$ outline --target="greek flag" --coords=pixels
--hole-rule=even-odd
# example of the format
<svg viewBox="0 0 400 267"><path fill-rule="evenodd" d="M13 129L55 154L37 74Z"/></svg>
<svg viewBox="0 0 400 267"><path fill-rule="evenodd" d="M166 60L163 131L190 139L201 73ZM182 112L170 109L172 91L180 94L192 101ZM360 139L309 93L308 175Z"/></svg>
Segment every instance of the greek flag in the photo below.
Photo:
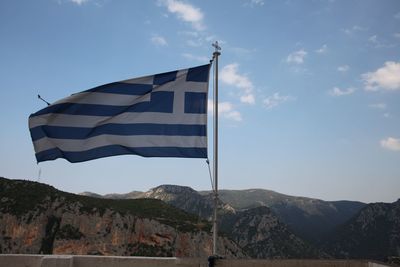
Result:
<svg viewBox="0 0 400 267"><path fill-rule="evenodd" d="M105 157L128 154L133 154L145 157L166 157L207 158L207 101L210 64L201 66L105 84L64 98L29 116L29 127L38 163L59 158L63 158L71 162L80 162Z"/></svg>

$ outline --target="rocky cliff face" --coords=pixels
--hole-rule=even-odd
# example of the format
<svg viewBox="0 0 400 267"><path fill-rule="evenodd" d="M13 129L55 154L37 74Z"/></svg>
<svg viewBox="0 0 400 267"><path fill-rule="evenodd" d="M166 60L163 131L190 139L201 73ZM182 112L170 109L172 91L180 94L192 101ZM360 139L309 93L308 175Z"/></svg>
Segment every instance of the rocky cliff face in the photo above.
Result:
<svg viewBox="0 0 400 267"><path fill-rule="evenodd" d="M320 258L325 256L296 236L273 214L269 208L265 207L258 207L227 216L222 217L221 228L235 241L253 258Z"/></svg>
<svg viewBox="0 0 400 267"><path fill-rule="evenodd" d="M9 180L0 177L0 253L88 254L105 255L169 256L186 257L206 257L212 254L212 240L209 223L166 204L158 200L149 199L123 200L98 199L61 192L49 186L33 182ZM219 238L218 245L222 253L228 257L246 257L241 249L234 243L226 238Z"/></svg>
<svg viewBox="0 0 400 267"><path fill-rule="evenodd" d="M400 198L397 202L391 203L376 203L370 204L360 211L358 215L353 218L348 222L337 229L331 236L325 245L326 250L338 258L366 258L380 260L384 261L393 256L400 257Z"/></svg>
<svg viewBox="0 0 400 267"><path fill-rule="evenodd" d="M269 207L278 218L284 223L298 236L317 245L336 227L346 222L364 207L364 203L353 201L325 201L311 198L290 196L269 190L261 189L249 189L245 190L219 190L219 195L222 202L220 210L223 214L228 214L237 212L262 206ZM174 206L206 219L211 219L212 216L213 204L212 192L208 191L198 192L189 187L173 185L162 185L145 192L139 192L135 191L125 194L110 194L102 196L92 193L86 192L82 194L99 197L120 199L129 198L152 198L162 200Z"/></svg>
<svg viewBox="0 0 400 267"><path fill-rule="evenodd" d="M163 201L173 206L181 209L192 214L195 214L205 219L211 219L213 212L213 203L211 199L207 197L202 196L196 191L189 187L184 186L168 185L161 185L150 190L138 196L143 198L158 199Z"/></svg>

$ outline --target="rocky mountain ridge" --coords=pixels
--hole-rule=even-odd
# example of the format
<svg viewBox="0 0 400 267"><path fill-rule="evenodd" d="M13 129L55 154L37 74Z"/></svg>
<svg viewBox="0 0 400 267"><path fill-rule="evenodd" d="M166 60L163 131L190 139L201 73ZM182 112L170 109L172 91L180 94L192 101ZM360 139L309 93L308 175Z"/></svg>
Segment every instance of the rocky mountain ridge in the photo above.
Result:
<svg viewBox="0 0 400 267"><path fill-rule="evenodd" d="M76 195L60 191L50 186L34 182L0 178L0 253L67 254L125 255L146 256L208 257L212 252L212 238L210 234L211 224L195 216L173 207L159 200L149 199L122 200L102 199ZM226 237L219 237L218 242L218 248L228 257L246 257L241 248Z"/></svg>
<svg viewBox="0 0 400 267"><path fill-rule="evenodd" d="M200 217L208 218L212 209L212 199L209 192L198 192L188 187L165 185L157 187L147 192L136 192L129 195L132 199L108 199L101 196L93 197L76 195L59 191L50 186L33 182L0 178L0 253L45 253L123 255L201 257L211 255L211 224ZM311 244L294 233L275 211L277 203L284 206L293 206L303 211L305 215L316 214L320 216L328 214L325 204L331 205L329 209L352 211L347 202L327 203L307 198L293 199L288 195L281 199L274 195L275 201L267 202L262 191L258 191L256 196L250 194L246 199L242 193L243 202L222 203L219 216L220 236L218 240L219 249L228 257L277 258L362 258L380 260L400 256L400 200L394 203L376 203L365 205L346 222L336 227L329 237L323 240L323 246ZM231 196L228 191L228 197L238 197L236 192ZM201 217L189 213L199 214Z"/></svg>
<svg viewBox="0 0 400 267"><path fill-rule="evenodd" d="M291 196L264 189L248 189L246 190L219 190L219 195L221 202L221 213L234 213L262 206L269 207L278 218L288 226L295 234L308 241L316 245L320 245L321 241L334 229L348 220L357 213L360 209L367 204L355 201L325 201L311 198ZM161 185L146 192L141 192L135 191L125 194L109 194L100 197L109 198L152 198L162 200L174 206L207 219L211 219L213 208L213 197L211 191L202 191L198 192L187 186L167 185ZM97 194L89 193L91 195L99 197Z"/></svg>

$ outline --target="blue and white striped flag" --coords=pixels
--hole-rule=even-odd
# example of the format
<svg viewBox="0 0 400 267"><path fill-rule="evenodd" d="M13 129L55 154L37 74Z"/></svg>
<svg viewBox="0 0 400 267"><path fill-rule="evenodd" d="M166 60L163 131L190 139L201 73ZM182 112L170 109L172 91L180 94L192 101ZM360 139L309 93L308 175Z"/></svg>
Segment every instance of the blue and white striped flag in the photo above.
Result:
<svg viewBox="0 0 400 267"><path fill-rule="evenodd" d="M116 155L134 154L146 157L168 157L207 158L207 101L210 64L202 66L116 82L96 87L67 97L29 116L29 126L38 162L63 158L71 162L79 162Z"/></svg>

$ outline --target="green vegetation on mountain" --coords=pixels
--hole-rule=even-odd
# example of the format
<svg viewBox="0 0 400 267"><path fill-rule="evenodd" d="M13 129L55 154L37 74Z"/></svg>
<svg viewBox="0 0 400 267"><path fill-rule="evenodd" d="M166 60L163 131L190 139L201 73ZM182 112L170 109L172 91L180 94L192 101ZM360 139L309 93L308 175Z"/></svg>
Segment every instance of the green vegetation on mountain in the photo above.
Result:
<svg viewBox="0 0 400 267"><path fill-rule="evenodd" d="M390 257L400 257L400 199L393 203L374 203L368 205L360 211L357 215L347 222L336 229L330 236L325 243L325 250L338 258L367 258L385 261Z"/></svg>
<svg viewBox="0 0 400 267"><path fill-rule="evenodd" d="M108 209L121 214L130 214L142 218L155 219L172 226L181 231L196 231L203 230L208 231L211 227L209 223L200 219L195 215L183 211L157 199L109 199L97 198L73 194L60 191L51 186L37 182L22 180L11 180L0 177L0 212L13 214L19 216L23 215L33 210L44 211L49 203L53 203L60 199L60 205L65 205L79 203L81 212L102 214Z"/></svg>
<svg viewBox="0 0 400 267"><path fill-rule="evenodd" d="M324 239L327 234L341 224L347 221L359 211L365 204L360 202L352 201L325 201L317 199L303 197L299 197L286 195L269 190L261 189L248 189L246 190L220 190L219 194L222 201L230 205L237 210L244 210L262 206L268 207L295 233L302 238L317 245Z"/></svg>

